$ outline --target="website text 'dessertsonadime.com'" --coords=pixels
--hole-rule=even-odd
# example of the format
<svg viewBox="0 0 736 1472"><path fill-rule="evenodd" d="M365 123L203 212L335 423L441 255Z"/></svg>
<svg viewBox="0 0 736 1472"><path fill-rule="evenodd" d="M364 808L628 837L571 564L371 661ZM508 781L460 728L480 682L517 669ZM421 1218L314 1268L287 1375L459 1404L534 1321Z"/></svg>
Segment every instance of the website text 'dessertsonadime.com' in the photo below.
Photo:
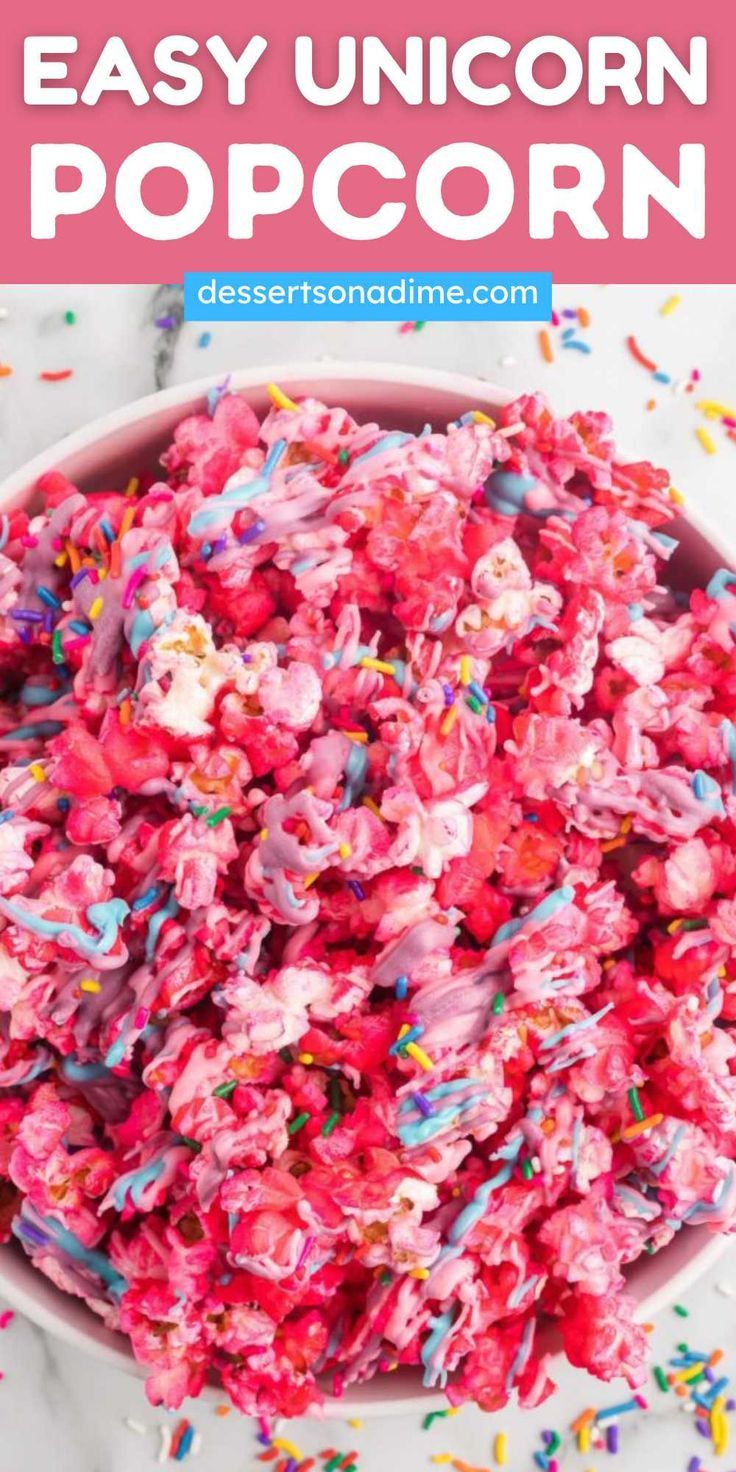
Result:
<svg viewBox="0 0 736 1472"><path fill-rule="evenodd" d="M197 272L185 276L185 312L188 320L376 320L399 320L413 313L436 320L498 320L547 321L551 310L551 275L547 273L408 273L394 272L370 273L215 273Z"/></svg>

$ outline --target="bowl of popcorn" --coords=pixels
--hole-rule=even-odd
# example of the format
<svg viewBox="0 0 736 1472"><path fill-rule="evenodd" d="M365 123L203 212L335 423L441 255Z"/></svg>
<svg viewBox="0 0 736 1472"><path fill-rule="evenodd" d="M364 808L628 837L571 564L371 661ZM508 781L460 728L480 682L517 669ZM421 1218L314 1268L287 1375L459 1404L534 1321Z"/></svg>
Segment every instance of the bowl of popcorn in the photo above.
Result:
<svg viewBox="0 0 736 1472"><path fill-rule="evenodd" d="M0 1017L0 1293L45 1329L145 1378L150 1401L174 1409L189 1395L217 1393L248 1415L362 1414L459 1404L535 1406L553 1391L556 1357L638 1388L649 1370L644 1320L712 1263L736 1221L736 1093L730 1025L736 1017L736 582L725 547L671 493L667 472L618 451L605 413L558 416L538 392L513 398L485 380L391 365L280 365L177 388L138 402L72 435L3 482L0 498Z"/></svg>

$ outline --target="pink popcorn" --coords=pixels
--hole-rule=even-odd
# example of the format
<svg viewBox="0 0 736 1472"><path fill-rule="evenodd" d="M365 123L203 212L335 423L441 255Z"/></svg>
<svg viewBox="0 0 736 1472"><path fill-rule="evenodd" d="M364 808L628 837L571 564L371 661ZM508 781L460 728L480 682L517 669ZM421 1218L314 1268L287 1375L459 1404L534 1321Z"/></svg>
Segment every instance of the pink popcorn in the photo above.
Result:
<svg viewBox="0 0 736 1472"><path fill-rule="evenodd" d="M658 532L674 514L665 471L619 460L605 414L556 419L540 395L522 396L492 425L472 408L447 430L383 429L310 397L273 407L260 426L249 405L222 385L176 429L159 478L83 496L59 474L43 478L40 511L10 513L0 565L0 661L7 677L0 715L0 1087L0 1241L13 1236L41 1272L127 1338L147 1372L150 1401L173 1409L214 1380L246 1415L317 1412L326 1395L407 1365L456 1403L537 1405L553 1390L536 1330L556 1320L569 1358L604 1379L644 1380L647 1350L625 1287L630 1265L692 1229L736 1232L736 1048L728 1024L736 1020L736 592L728 569L685 601L668 582L669 543Z"/></svg>

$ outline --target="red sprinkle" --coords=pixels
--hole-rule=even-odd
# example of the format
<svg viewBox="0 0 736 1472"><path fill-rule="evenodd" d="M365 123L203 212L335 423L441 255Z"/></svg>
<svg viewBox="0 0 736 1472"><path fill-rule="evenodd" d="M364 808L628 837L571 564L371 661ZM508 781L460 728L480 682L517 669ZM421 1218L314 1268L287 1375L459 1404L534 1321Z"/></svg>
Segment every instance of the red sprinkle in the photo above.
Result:
<svg viewBox="0 0 736 1472"><path fill-rule="evenodd" d="M74 374L72 368L58 371L44 371L39 374L39 378L44 381L51 382L56 382L68 379Z"/></svg>
<svg viewBox="0 0 736 1472"><path fill-rule="evenodd" d="M640 365L652 372L657 371L657 364L646 356L639 347L634 335L629 335L626 340L627 345L631 354Z"/></svg>

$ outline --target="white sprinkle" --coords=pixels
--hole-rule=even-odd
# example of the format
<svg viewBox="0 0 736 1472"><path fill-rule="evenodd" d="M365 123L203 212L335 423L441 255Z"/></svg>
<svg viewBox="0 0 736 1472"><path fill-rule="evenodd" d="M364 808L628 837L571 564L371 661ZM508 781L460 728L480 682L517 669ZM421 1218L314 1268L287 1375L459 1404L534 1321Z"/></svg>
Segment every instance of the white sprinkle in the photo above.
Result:
<svg viewBox="0 0 736 1472"><path fill-rule="evenodd" d="M172 1434L170 1429L166 1424L162 1424L159 1428L159 1432L161 1440L161 1444L157 1458L158 1464L163 1464L168 1458L171 1446L172 1438Z"/></svg>
<svg viewBox="0 0 736 1472"><path fill-rule="evenodd" d="M506 356L499 359L499 366L503 368L508 367L517 366L518 360L512 356Z"/></svg>
<svg viewBox="0 0 736 1472"><path fill-rule="evenodd" d="M0 307L0 321L8 319L9 313L9 309L6 307Z"/></svg>
<svg viewBox="0 0 736 1472"><path fill-rule="evenodd" d="M681 1399L679 1402L679 1408L682 1412L687 1413L694 1414L696 1410L695 1404L690 1400Z"/></svg>
<svg viewBox="0 0 736 1472"><path fill-rule="evenodd" d="M501 436L506 437L510 437L527 428L523 422L519 422L513 425L504 427L498 430L497 433Z"/></svg>
<svg viewBox="0 0 736 1472"><path fill-rule="evenodd" d="M736 1297L736 1284L721 1282L716 1285L716 1291L726 1297Z"/></svg>
<svg viewBox="0 0 736 1472"><path fill-rule="evenodd" d="M201 1452L202 1444L202 1438L200 1432L195 1432L190 1449L190 1456L195 1457Z"/></svg>
<svg viewBox="0 0 736 1472"><path fill-rule="evenodd" d="M132 1418L126 1418L124 1423L129 1430L140 1436L145 1436L147 1429L142 1423Z"/></svg>

